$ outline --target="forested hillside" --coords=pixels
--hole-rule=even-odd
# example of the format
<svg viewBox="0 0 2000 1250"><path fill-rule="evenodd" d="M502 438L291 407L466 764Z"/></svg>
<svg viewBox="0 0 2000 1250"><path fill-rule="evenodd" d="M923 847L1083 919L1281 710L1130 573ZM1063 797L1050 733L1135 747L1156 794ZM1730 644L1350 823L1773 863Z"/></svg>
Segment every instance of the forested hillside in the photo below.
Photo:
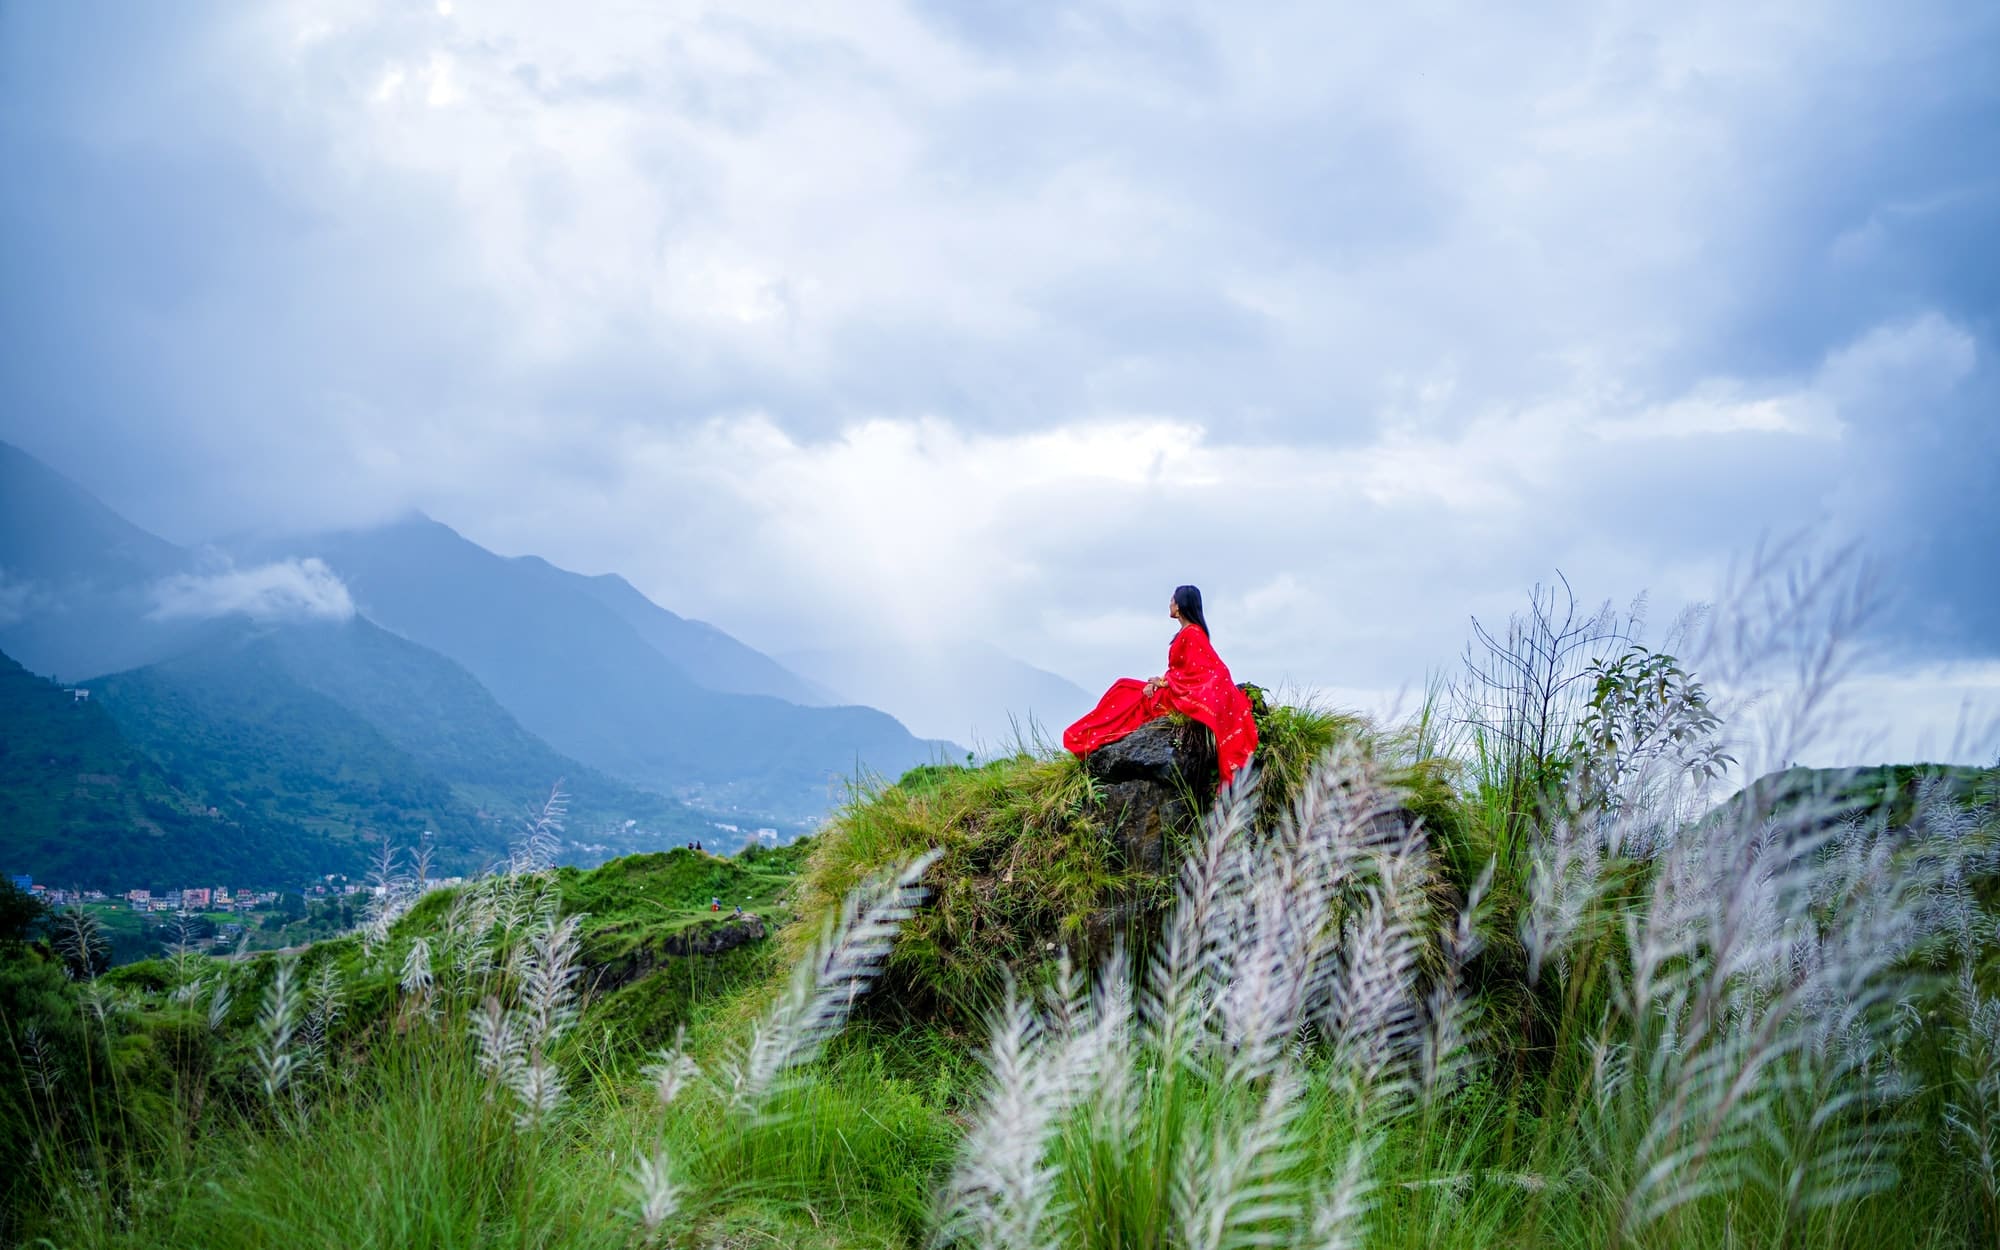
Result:
<svg viewBox="0 0 2000 1250"><path fill-rule="evenodd" d="M311 870L314 860L283 825L234 812L210 814L203 790L183 780L178 784L122 732L95 691L81 702L67 688L29 673L10 658L0 655L0 871L32 873L36 879L60 885L162 886L186 880L264 880Z"/></svg>
<svg viewBox="0 0 2000 1250"><path fill-rule="evenodd" d="M254 633L179 658L98 680L92 692L128 739L156 759L171 783L198 796L237 823L286 830L290 844L284 862L299 871L361 873L381 839L410 846L431 836L442 867L473 870L504 854L506 837L495 822L482 822L447 786L372 726L331 699L299 684Z"/></svg>
<svg viewBox="0 0 2000 1250"><path fill-rule="evenodd" d="M507 823L539 805L558 780L569 799L569 832L577 841L606 840L621 851L653 848L669 841L712 840L718 833L710 819L675 800L623 783L558 752L526 730L466 670L442 656L357 617L343 622L316 622L260 631L245 646L268 653L272 662L299 685L325 696L370 725L429 773L446 782L461 801Z"/></svg>

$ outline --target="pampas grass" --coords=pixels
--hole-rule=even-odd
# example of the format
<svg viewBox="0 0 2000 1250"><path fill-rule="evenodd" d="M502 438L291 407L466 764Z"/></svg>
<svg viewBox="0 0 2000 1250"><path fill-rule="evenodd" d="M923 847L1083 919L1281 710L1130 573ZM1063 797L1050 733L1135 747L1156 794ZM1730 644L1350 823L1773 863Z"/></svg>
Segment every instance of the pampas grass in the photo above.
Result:
<svg viewBox="0 0 2000 1250"><path fill-rule="evenodd" d="M639 1230L644 1244L653 1244L665 1233L664 1225L679 1210L680 1200L678 1189L671 1179L661 1154L638 1157L628 1172L627 1184L633 1203L630 1215Z"/></svg>
<svg viewBox="0 0 2000 1250"><path fill-rule="evenodd" d="M1422 831L1395 818L1398 806L1371 756L1336 751L1297 788L1293 808L1267 837L1254 834L1257 785L1246 776L1221 796L1182 866L1177 893L1143 972L1114 955L1089 997L1065 987L1039 1010L1011 992L991 1023L986 1087L943 1201L939 1237L963 1245L1189 1246L1203 1249L1341 1242L1360 1217L1371 1145L1362 1125L1388 1115L1410 1094L1418 1049L1417 932L1431 928ZM1337 1185L1319 1185L1309 1169L1309 1108L1344 1110L1354 1147Z"/></svg>
<svg viewBox="0 0 2000 1250"><path fill-rule="evenodd" d="M925 820L874 821L861 800L816 852L808 923L785 937L796 964L702 1014L651 1055L624 1053L582 993L583 931L544 864L563 815L556 792L507 868L323 951L237 965L179 959L157 987L45 975L63 995L9 1031L24 1091L52 1143L81 1085L144 1127L123 1079L140 1018L222 1030L215 1101L203 1128L139 1150L107 1131L48 1171L67 1178L46 1219L57 1244L913 1245L1128 1250L1258 1247L1831 1244L1991 1245L2000 1232L2000 1010L1993 990L1995 813L1936 778L1914 783L1899 815L1774 777L1717 806L1711 764L1733 756L1754 774L1807 745L1846 657L1818 635L1851 626L1865 606L1836 583L1850 568L1760 554L1749 605L1686 622L1686 662L1713 690L1714 724L1691 702L1658 709L1678 730L1641 717L1584 725L1591 647L1544 648L1538 625L1487 633L1558 657L1526 677L1495 654L1490 672L1513 684L1452 717L1430 706L1406 735L1328 736L1326 750L1241 776L1182 841L1144 921L1076 963L1010 922L982 1027L855 1011L885 970L959 967L917 950L939 932L928 889L965 890L919 836L985 793L1024 813L1007 864L1069 848L1092 864L1094 830L1067 817L1088 795L1073 761L1053 760L885 798L890 817L929 802ZM1635 619L1541 612L1548 629L1625 647ZM1415 768L1399 743L1435 743L1456 723L1468 765ZM94 970L87 936L54 956L82 978ZM258 1010L230 1020L231 986ZM90 1045L65 1051L58 1020Z"/></svg>
<svg viewBox="0 0 2000 1250"><path fill-rule="evenodd" d="M746 1047L722 1066L720 1077L734 1111L754 1113L763 1109L784 1074L814 1058L828 1039L841 1028L854 1006L879 974L896 934L926 893L921 878L938 856L933 851L882 873L849 894L837 917L830 920L818 941L795 966L787 987L753 1029Z"/></svg>
<svg viewBox="0 0 2000 1250"><path fill-rule="evenodd" d="M295 959L282 959L277 963L271 982L267 987L256 1023L257 1036L254 1045L255 1062L260 1087L266 1099L274 1103L292 1081L296 1058L292 1045L300 1002Z"/></svg>

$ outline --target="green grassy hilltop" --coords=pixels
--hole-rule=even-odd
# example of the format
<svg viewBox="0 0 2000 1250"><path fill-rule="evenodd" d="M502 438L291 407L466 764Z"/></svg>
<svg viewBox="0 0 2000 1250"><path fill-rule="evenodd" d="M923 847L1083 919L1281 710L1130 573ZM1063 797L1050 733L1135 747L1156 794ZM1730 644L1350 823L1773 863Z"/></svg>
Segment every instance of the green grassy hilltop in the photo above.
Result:
<svg viewBox="0 0 2000 1250"><path fill-rule="evenodd" d="M1028 752L975 767L929 766L854 799L813 839L727 858L686 850L621 858L593 870L523 868L442 891L391 887L355 933L292 952L233 961L173 954L92 977L88 926L0 906L0 1084L7 1237L64 1246L1077 1246L1991 1245L2000 1225L1991 1147L2000 1143L2000 966L1993 940L1999 769L1773 774L1661 841L1647 780L1618 798L1568 782L1544 791L1524 824L1471 753L1449 750L1421 721L1394 729L1299 707L1266 714L1263 794L1224 796L1202 824L1177 831L1167 872L1147 875L1106 855L1110 811L1075 759Z"/></svg>

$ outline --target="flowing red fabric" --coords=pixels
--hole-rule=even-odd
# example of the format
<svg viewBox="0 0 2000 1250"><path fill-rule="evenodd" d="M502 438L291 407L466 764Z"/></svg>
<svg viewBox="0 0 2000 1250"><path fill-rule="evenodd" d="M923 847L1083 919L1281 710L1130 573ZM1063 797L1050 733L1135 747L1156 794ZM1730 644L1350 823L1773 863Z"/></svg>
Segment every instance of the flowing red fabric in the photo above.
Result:
<svg viewBox="0 0 2000 1250"><path fill-rule="evenodd" d="M1095 708L1064 731L1063 746L1080 757L1125 736L1154 718L1178 711L1209 727L1216 740L1222 784L1226 786L1255 750L1258 740L1249 700L1237 686L1202 629L1189 624L1181 629L1170 645L1164 684L1148 696L1143 681L1122 677L1111 686Z"/></svg>

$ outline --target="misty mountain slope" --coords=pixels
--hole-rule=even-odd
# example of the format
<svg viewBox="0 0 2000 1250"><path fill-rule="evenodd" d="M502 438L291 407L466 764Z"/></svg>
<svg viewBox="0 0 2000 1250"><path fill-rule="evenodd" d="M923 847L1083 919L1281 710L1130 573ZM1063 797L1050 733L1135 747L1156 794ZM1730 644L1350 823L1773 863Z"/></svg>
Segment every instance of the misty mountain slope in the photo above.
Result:
<svg viewBox="0 0 2000 1250"><path fill-rule="evenodd" d="M349 621L297 624L267 632L254 646L268 649L293 679L360 716L428 771L448 782L460 797L489 812L505 826L541 801L559 779L570 800L569 835L580 842L610 837L623 849L656 849L665 843L714 835L711 822L675 800L629 786L561 754L522 727L469 672L447 658L358 617ZM644 832L624 833L623 824L635 820Z"/></svg>
<svg viewBox="0 0 2000 1250"><path fill-rule="evenodd" d="M362 612L381 625L462 664L528 729L560 751L631 783L712 806L742 808L796 819L817 815L838 797L841 780L865 768L890 776L955 749L915 738L890 716L866 707L805 708L768 696L730 694L703 688L644 638L619 612L574 585L578 579L539 560L501 558L425 517L378 528L292 541L268 554L321 557L344 579Z"/></svg>
<svg viewBox="0 0 2000 1250"><path fill-rule="evenodd" d="M830 686L852 700L882 708L922 735L965 742L982 750L1004 748L1034 730L1052 741L1059 739L1062 728L1093 706L1096 697L1067 679L1017 659L988 644L947 647L843 648L787 652L781 658L792 670Z"/></svg>
<svg viewBox="0 0 2000 1250"><path fill-rule="evenodd" d="M37 880L56 885L165 887L185 883L259 883L303 875L314 867L313 857L286 826L208 815L207 803L175 787L155 761L129 741L97 697L79 703L65 687L28 672L11 658L0 654L0 871L31 873Z"/></svg>
<svg viewBox="0 0 2000 1250"><path fill-rule="evenodd" d="M0 442L0 647L31 671L74 679L144 663L180 645L194 630L187 622L160 622L148 616L154 605L150 590L156 580L189 567L188 552L130 523L76 483L11 444Z"/></svg>
<svg viewBox="0 0 2000 1250"><path fill-rule="evenodd" d="M517 723L503 730L461 681L442 678L459 717L411 715L380 686L389 657L381 646L281 664L292 677L370 723L477 804L511 809L515 786L542 787L562 756L588 767L560 769L578 782L578 821L633 820L696 837L706 829L692 813L633 794L633 788L801 823L840 798L842 781L864 770L890 775L957 749L916 739L890 716L865 707L799 707L777 693L821 703L824 693L719 630L660 609L617 576L586 578L534 558L502 559L427 518L396 525L300 542L239 544L240 569L287 556L320 555L332 565L367 615L391 631L456 663ZM132 672L162 662L242 663L247 657L218 646L245 618L198 619L231 608L229 572L205 557L198 572L217 575L224 592L204 600L205 577L180 587L189 615L172 621L155 616L162 579L197 570L193 555L143 531L28 454L7 446L0 467L0 644L32 671L69 677ZM526 745L516 732L541 740L545 751ZM624 784L612 790L588 768ZM711 683L765 694L710 689Z"/></svg>
<svg viewBox="0 0 2000 1250"><path fill-rule="evenodd" d="M0 441L0 564L19 577L55 580L78 576L116 585L161 575L183 567L186 552L129 522L82 487L15 446Z"/></svg>
<svg viewBox="0 0 2000 1250"><path fill-rule="evenodd" d="M654 603L618 574L586 576L547 566L554 572L617 613L647 642L669 658L698 685L726 693L769 695L802 706L828 706L849 702L819 684L804 679L773 658L746 645L711 624L678 616Z"/></svg>

